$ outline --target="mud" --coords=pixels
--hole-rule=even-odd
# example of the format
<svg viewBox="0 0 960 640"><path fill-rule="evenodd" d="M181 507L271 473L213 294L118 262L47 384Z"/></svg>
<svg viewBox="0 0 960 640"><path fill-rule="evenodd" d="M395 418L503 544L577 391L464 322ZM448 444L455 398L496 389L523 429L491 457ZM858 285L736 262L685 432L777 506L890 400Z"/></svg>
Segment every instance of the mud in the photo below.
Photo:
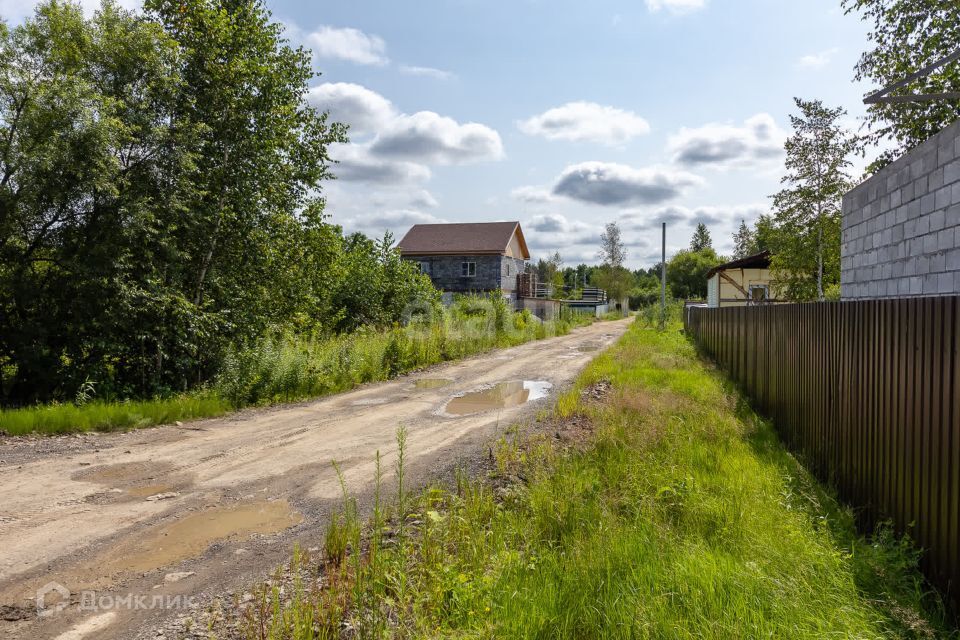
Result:
<svg viewBox="0 0 960 640"><path fill-rule="evenodd" d="M453 383L453 380L441 378L425 378L414 381L414 386L419 389L435 389L448 386Z"/></svg>

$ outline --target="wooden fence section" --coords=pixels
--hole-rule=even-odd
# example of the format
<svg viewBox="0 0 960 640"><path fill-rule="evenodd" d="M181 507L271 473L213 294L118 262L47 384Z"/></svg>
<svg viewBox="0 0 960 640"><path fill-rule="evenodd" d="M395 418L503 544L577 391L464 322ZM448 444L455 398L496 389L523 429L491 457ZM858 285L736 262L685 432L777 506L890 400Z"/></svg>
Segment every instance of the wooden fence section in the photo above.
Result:
<svg viewBox="0 0 960 640"><path fill-rule="evenodd" d="M868 530L881 520L890 518L901 532L906 530L925 552L921 565L925 573L956 605L960 600L960 322L960 296L714 309L691 308L685 320L687 330L699 344L750 396L758 410L772 419L787 446L799 453L811 471L835 485L841 497L859 509L860 524Z"/></svg>

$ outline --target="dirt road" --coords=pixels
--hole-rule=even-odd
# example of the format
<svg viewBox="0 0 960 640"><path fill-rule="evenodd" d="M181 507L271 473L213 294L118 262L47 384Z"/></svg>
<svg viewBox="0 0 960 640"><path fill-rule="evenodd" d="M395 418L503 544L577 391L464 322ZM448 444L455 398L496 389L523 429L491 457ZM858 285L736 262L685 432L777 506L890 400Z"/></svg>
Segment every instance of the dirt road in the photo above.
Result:
<svg viewBox="0 0 960 640"><path fill-rule="evenodd" d="M570 382L595 353L625 332L629 321L597 323L564 336L494 352L317 401L143 431L27 441L0 439L0 638L155 638L154 627L214 594L240 589L286 560L295 541L308 548L320 544L329 510L340 503L340 488L331 461L339 462L350 491L363 501L373 489L375 452L381 451L386 485L391 486L396 451L395 432L400 424L408 428L408 455L411 485L424 484L486 454L491 437L511 423L530 419Z"/></svg>

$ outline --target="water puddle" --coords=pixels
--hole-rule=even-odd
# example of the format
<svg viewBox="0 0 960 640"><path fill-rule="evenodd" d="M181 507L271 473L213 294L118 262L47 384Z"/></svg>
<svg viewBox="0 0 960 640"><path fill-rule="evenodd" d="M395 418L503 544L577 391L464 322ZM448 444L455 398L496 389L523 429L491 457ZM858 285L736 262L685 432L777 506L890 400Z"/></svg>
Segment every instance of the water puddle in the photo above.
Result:
<svg viewBox="0 0 960 640"><path fill-rule="evenodd" d="M454 380L442 378L427 378L418 380L414 382L414 387L421 389L434 389L444 387L453 383Z"/></svg>
<svg viewBox="0 0 960 640"><path fill-rule="evenodd" d="M490 410L514 407L546 396L553 384L543 381L513 381L500 383L489 388L471 392L452 398L447 404L444 410L448 415L466 415Z"/></svg>
<svg viewBox="0 0 960 640"><path fill-rule="evenodd" d="M145 572L174 564L186 559L200 555L215 541L230 538L245 540L256 534L266 534L277 533L302 522L303 516L293 509L286 500L248 502L230 507L218 507L195 513L170 523L155 527L132 540L122 543L112 551L106 561L96 566L96 572L106 575L121 571L128 572Z"/></svg>

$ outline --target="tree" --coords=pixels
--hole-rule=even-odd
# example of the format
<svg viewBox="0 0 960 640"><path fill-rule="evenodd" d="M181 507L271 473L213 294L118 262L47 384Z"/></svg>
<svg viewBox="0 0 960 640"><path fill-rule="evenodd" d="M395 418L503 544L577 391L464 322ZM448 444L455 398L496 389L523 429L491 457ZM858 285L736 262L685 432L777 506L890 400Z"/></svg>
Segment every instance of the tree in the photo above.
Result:
<svg viewBox="0 0 960 640"><path fill-rule="evenodd" d="M633 274L623 266L627 256L626 248L622 240L620 228L616 222L611 222L606 225L605 230L601 237L601 248L598 254L603 263L600 267L594 270L590 277L592 285L606 291L610 299L618 303L624 300L628 295L633 283Z"/></svg>
<svg viewBox="0 0 960 640"><path fill-rule="evenodd" d="M601 236L601 248L598 255L604 265L616 268L623 266L627 256L626 248L622 240L620 228L616 222L611 222L606 225L604 233Z"/></svg>
<svg viewBox="0 0 960 640"><path fill-rule="evenodd" d="M824 107L821 101L794 100L801 114L790 118L795 132L786 142L786 174L781 181L786 187L773 197L774 218L778 229L778 248L772 262L774 275L790 299L823 299L825 286L839 282L841 198L851 187L851 180L847 172L850 165L849 156L857 148L858 140L837 123L846 111Z"/></svg>
<svg viewBox="0 0 960 640"><path fill-rule="evenodd" d="M692 238L691 241L690 250L694 252L701 251L705 249L712 248L712 241L708 228L702 223L698 223Z"/></svg>
<svg viewBox="0 0 960 640"><path fill-rule="evenodd" d="M734 248L734 259L740 259L758 253L753 231L746 225L744 220L742 220L737 231L733 236Z"/></svg>
<svg viewBox="0 0 960 640"><path fill-rule="evenodd" d="M843 0L842 5L848 13L860 11L863 19L873 23L867 35L874 48L863 53L855 69L855 79L873 82L878 90L903 80L913 73L960 49L960 4L954 0ZM893 144L894 148L886 150L870 169L877 170L938 132L957 119L957 100L935 100L931 102L899 104L874 104L869 106L866 120L869 127L868 140L875 144L885 141ZM955 62L896 91L893 95L905 95L911 93L939 93L960 91L960 64Z"/></svg>
<svg viewBox="0 0 960 640"><path fill-rule="evenodd" d="M709 247L698 251L682 250L677 252L667 263L667 280L673 297L684 299L705 299L707 294L707 271L724 261Z"/></svg>
<svg viewBox="0 0 960 640"><path fill-rule="evenodd" d="M0 405L71 399L84 380L95 381L99 394L120 398L149 396L188 389L215 376L225 353L275 331L322 332L349 331L363 324L388 325L401 320L411 301L436 302L437 294L428 279L398 255L389 236L375 242L361 236L348 237L326 221L321 188L330 175L329 144L346 141L345 128L310 107L306 98L313 72L309 52L290 46L258 0L148 0L143 14L126 11L109 2L87 18L78 5L51 0L40 5L33 17L12 28L0 23L0 295Z"/></svg>

